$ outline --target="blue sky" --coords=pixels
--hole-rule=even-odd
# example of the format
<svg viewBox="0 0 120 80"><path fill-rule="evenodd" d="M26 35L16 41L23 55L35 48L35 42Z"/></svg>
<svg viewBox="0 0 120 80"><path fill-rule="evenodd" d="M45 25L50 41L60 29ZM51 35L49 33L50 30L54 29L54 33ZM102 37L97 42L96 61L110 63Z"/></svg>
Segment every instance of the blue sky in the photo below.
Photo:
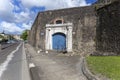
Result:
<svg viewBox="0 0 120 80"><path fill-rule="evenodd" d="M76 7L83 6L87 6L97 1L98 0L0 0L0 32L5 31L5 33L14 34L20 34L26 29L30 29L38 12L49 10L59 9L66 8Z"/></svg>

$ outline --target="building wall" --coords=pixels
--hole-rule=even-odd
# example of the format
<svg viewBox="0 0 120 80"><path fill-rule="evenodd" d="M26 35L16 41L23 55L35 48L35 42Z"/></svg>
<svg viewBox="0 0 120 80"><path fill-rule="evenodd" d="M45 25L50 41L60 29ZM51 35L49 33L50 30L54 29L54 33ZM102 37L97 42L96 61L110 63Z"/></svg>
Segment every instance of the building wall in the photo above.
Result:
<svg viewBox="0 0 120 80"><path fill-rule="evenodd" d="M29 40L30 44L36 48L36 49L40 49L45 50L45 39L46 31L45 33L46 28L46 24L54 24L56 19L60 20L59 19L63 21L63 23L71 23L73 24L72 37L72 47L73 52L82 54L86 54L95 52L95 54L100 55L113 55L116 53L118 54L120 51L120 12L120 1L118 0L106 0L106 3L99 7L99 4L100 6L102 2L103 4L105 0L99 0L97 4L93 6L83 7L79 7L67 9L56 10L50 11L40 12L36 18L31 30ZM98 4L98 8L97 6Z"/></svg>
<svg viewBox="0 0 120 80"><path fill-rule="evenodd" d="M115 53L119 53L120 51L120 2L119 0L115 2L114 2L99 9L97 11L98 17L99 15L98 22L97 30L96 33L97 31L96 42L96 47L97 51L102 52L102 54L107 55L111 54L112 56L113 52ZM107 53L108 52L110 53Z"/></svg>
<svg viewBox="0 0 120 80"><path fill-rule="evenodd" d="M56 10L50 11L40 12L37 17L32 27L30 37L31 35L30 44L39 49L40 48L44 50L45 50L45 28L46 24L54 24L55 20L57 19L61 19L65 22L63 23L73 23L73 29L72 33L73 39L72 43L73 47L73 52L84 53L84 54L91 53L91 51L95 50L95 44L94 42L96 34L95 35L96 31L96 27L95 29L96 23L96 17L95 13L94 6L89 6L85 7L79 7L67 9Z"/></svg>
<svg viewBox="0 0 120 80"><path fill-rule="evenodd" d="M36 47L36 35L37 31L36 33L38 24L37 21L38 23L38 16L37 16L34 22L34 24L33 24L29 34L28 37L29 40L27 41L34 47Z"/></svg>

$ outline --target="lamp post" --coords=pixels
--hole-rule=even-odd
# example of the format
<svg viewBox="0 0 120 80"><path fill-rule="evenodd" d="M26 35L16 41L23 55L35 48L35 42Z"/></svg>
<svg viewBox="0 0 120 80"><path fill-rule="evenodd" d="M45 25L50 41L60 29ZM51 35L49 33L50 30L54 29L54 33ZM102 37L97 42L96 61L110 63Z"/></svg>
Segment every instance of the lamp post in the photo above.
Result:
<svg viewBox="0 0 120 80"><path fill-rule="evenodd" d="M1 50L1 43L0 45L0 52Z"/></svg>

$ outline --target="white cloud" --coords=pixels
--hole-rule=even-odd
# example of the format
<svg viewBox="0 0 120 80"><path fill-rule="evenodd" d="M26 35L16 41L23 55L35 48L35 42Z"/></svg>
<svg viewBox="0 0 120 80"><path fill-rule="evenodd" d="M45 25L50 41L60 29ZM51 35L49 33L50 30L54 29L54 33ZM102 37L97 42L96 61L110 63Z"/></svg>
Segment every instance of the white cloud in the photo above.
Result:
<svg viewBox="0 0 120 80"><path fill-rule="evenodd" d="M0 0L0 19L4 21L6 21L11 23L15 22L13 23L21 23L25 22L23 23L30 21L32 18L33 20L34 15L35 17L35 12L34 14L28 9L21 7L22 6L19 7L13 4L12 1L13 0ZM20 10L22 8L22 11L18 13L14 12L15 11Z"/></svg>
<svg viewBox="0 0 120 80"><path fill-rule="evenodd" d="M21 0L22 3L25 7L30 8L36 6L37 7L44 6L47 10L52 9L66 8L72 7L83 6L84 6L88 5L85 0ZM54 1L54 2L53 3L53 1Z"/></svg>
<svg viewBox="0 0 120 80"><path fill-rule="evenodd" d="M37 13L34 13L36 12L29 10L33 7L45 7L46 10L51 10L55 9L68 8L73 7L84 6L88 5L85 0L19 0L20 4L19 2L19 6L14 4L13 5L14 0L0 0L0 21L1 19L0 26L0 33L3 29L4 30L10 33L21 33L22 31L26 29L30 29L30 28L35 17ZM19 12L15 13L17 12L15 11L21 11ZM17 25L20 24L19 26Z"/></svg>
<svg viewBox="0 0 120 80"><path fill-rule="evenodd" d="M31 19L31 15L33 15L33 14L34 13L30 12L31 11L27 9L23 10L19 13L15 13L14 11L16 10L20 10L20 7L16 6L17 5L12 4L12 0L0 0L0 21L1 19L0 24L0 31L1 33L4 29L6 33L10 33L15 34L15 33L20 34L23 30L28 29L30 29L31 25L30 26L30 21L33 19L33 16L32 17ZM16 25L19 23L20 24L21 22L21 26ZM29 23L29 24L25 24L28 23Z"/></svg>
<svg viewBox="0 0 120 80"><path fill-rule="evenodd" d="M20 33L25 29L23 29L19 27L14 23L9 23L4 21L0 23L1 30L3 30L8 33Z"/></svg>
<svg viewBox="0 0 120 80"><path fill-rule="evenodd" d="M19 7L15 5L14 4L14 9L15 11L19 11L20 9L20 7Z"/></svg>
<svg viewBox="0 0 120 80"><path fill-rule="evenodd" d="M11 12L11 11L13 8L13 6L10 0L0 0L0 12Z"/></svg>
<svg viewBox="0 0 120 80"><path fill-rule="evenodd" d="M23 23L30 21L31 20L30 13L31 12L21 12L19 13L15 13L14 17L15 15L15 22L20 23L25 22Z"/></svg>
<svg viewBox="0 0 120 80"><path fill-rule="evenodd" d="M35 7L35 6L38 7L44 6L46 9L46 10L55 9L66 8L79 6L83 6L88 5L85 0L54 0L54 3L53 0L23 0L19 0L19 2L21 1L21 3L18 4L21 6L18 6L14 4L13 5L13 0L0 0L0 18L5 21L13 23L12 22L18 23L27 22L31 20L32 18L34 21L34 18L36 14L35 12L34 14L31 10L30 12L30 8ZM18 13L13 12L18 10L22 10L20 11L22 12Z"/></svg>
<svg viewBox="0 0 120 80"><path fill-rule="evenodd" d="M11 0L0 0L0 18L4 19L2 20L11 21L9 20L14 19L13 16L14 16L12 12L12 11L14 7L14 6L11 2Z"/></svg>
<svg viewBox="0 0 120 80"><path fill-rule="evenodd" d="M32 25L32 21L31 20L28 24L24 23L22 24L22 28L26 30L27 28L29 31Z"/></svg>
<svg viewBox="0 0 120 80"><path fill-rule="evenodd" d="M15 23L11 23L3 21L3 22L0 23L0 32L4 31L3 30L7 33L12 33L13 34L17 33L18 34L23 33L21 32L27 29L30 30L32 23L32 21L28 22L30 23L25 23L21 24L21 27L20 27L16 24Z"/></svg>

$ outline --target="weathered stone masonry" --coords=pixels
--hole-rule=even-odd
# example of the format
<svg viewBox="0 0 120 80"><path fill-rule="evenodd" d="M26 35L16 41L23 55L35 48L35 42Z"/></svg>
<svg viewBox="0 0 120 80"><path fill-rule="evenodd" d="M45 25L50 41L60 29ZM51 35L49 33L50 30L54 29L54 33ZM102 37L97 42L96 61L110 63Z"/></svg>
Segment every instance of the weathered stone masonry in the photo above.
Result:
<svg viewBox="0 0 120 80"><path fill-rule="evenodd" d="M37 17L32 27L31 31L30 44L35 47L39 49L39 48L43 50L45 50L45 38L46 32L45 34L46 24L54 24L54 21L57 19L63 19L63 22L66 23L71 23L73 24L72 37L72 51L75 52L86 52L93 51L94 49L94 44L96 29L95 31L96 21L95 11L93 6L89 6L87 7L79 7L75 8L65 9L50 11L40 12Z"/></svg>
<svg viewBox="0 0 120 80"><path fill-rule="evenodd" d="M120 1L118 1L120 0L116 1L110 4L106 5L102 7L97 10L98 18L98 25L96 29L97 29L96 34L97 32L96 41L96 47L97 51L101 52L103 55L103 52L109 52L108 54L106 55L110 54L110 52L118 53L120 52Z"/></svg>
<svg viewBox="0 0 120 80"><path fill-rule="evenodd" d="M83 54L97 53L97 55L114 55L115 53L119 54L120 50L120 1L118 0L107 0L107 1L103 0L99 0L94 6L80 7L73 8L67 9L56 10L50 11L40 12L37 17L32 27L31 32L29 39L29 43L37 49L42 49L44 52L46 49L46 27L47 29L46 24L52 25L55 24L56 20L61 20L63 25L67 24L68 23L72 23L72 52ZM103 4L104 1L107 3ZM58 26L57 24L56 28ZM102 2L102 6L101 4Z"/></svg>

